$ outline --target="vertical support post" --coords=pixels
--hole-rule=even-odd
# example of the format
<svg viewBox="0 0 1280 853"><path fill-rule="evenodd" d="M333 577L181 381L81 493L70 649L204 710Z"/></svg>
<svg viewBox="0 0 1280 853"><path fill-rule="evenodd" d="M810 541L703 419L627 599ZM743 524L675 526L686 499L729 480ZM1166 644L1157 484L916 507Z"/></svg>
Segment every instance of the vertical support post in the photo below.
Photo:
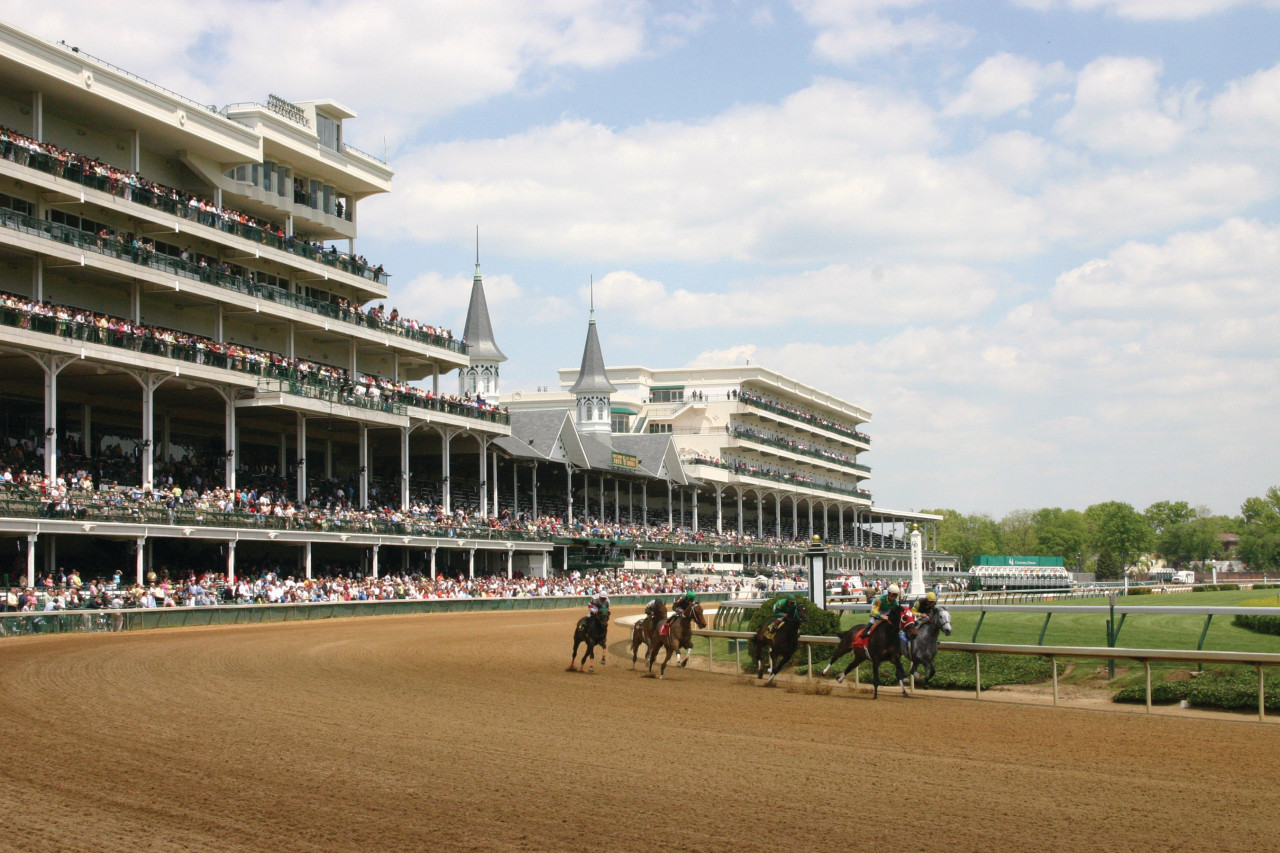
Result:
<svg viewBox="0 0 1280 853"><path fill-rule="evenodd" d="M400 458L401 478L400 487L400 507L402 511L408 511L410 500L410 464L409 457L410 427L400 427Z"/></svg>
<svg viewBox="0 0 1280 853"><path fill-rule="evenodd" d="M358 429L359 444L358 453L359 493L358 497L360 509L367 509L370 478L368 468L369 459L368 446L368 426L361 422Z"/></svg>
<svg viewBox="0 0 1280 853"><path fill-rule="evenodd" d="M1056 657L1050 656L1052 674L1053 692L1053 705L1057 707L1059 700L1058 681L1058 677L1056 665Z"/></svg>
<svg viewBox="0 0 1280 853"><path fill-rule="evenodd" d="M975 700L981 700L981 683L980 660L979 654L975 652L974 654L975 668Z"/></svg>
<svg viewBox="0 0 1280 853"><path fill-rule="evenodd" d="M380 545L374 544L371 548L371 574L374 579L379 578L379 557Z"/></svg>
<svg viewBox="0 0 1280 853"><path fill-rule="evenodd" d="M235 584L236 573L236 561L235 557L236 551L236 540L229 540L227 544L227 585Z"/></svg>
<svg viewBox="0 0 1280 853"><path fill-rule="evenodd" d="M429 571L431 580L435 582L437 575L437 547L432 547L430 550L430 558Z"/></svg>
<svg viewBox="0 0 1280 853"><path fill-rule="evenodd" d="M298 456L296 473L297 483L297 501L305 502L307 495L307 482L305 469L306 465L306 431L304 414L298 413L296 430L297 434L296 444Z"/></svg>
<svg viewBox="0 0 1280 853"><path fill-rule="evenodd" d="M1150 661L1144 661L1145 675L1145 691L1146 713L1150 714L1152 709L1152 692L1151 669Z"/></svg>
<svg viewBox="0 0 1280 853"><path fill-rule="evenodd" d="M35 588L35 573L37 534L28 534L27 539L27 557L26 588Z"/></svg>
<svg viewBox="0 0 1280 853"><path fill-rule="evenodd" d="M145 567L146 547L147 541L145 537L139 537L135 543L136 547L135 566L136 583L139 585L143 584L145 573Z"/></svg>
<svg viewBox="0 0 1280 853"><path fill-rule="evenodd" d="M304 564L304 575L307 580L313 579L313 561L312 542L309 540L304 542L303 550Z"/></svg>
<svg viewBox="0 0 1280 853"><path fill-rule="evenodd" d="M469 554L468 561L468 577L473 580L475 576L474 572L475 566L475 555L476 551L475 548L470 548L468 554Z"/></svg>

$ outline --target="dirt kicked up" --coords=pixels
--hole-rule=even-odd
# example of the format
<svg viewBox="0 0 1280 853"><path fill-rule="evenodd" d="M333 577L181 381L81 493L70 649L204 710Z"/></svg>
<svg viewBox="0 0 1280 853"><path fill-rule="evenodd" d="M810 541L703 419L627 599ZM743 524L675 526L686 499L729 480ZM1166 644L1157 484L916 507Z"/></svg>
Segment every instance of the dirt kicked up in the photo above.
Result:
<svg viewBox="0 0 1280 853"><path fill-rule="evenodd" d="M612 631L608 663L591 674L566 673L576 610L367 618L241 627L10 639L0 644L0 723L8 749L0 767L0 849L25 851L604 850L732 851L736 853L881 849L968 851L1267 850L1280 838L1275 786L1280 727L1230 719L1186 719L883 693L878 701L840 687L828 694L758 687L752 679L671 667L662 681L631 671L624 630Z"/></svg>

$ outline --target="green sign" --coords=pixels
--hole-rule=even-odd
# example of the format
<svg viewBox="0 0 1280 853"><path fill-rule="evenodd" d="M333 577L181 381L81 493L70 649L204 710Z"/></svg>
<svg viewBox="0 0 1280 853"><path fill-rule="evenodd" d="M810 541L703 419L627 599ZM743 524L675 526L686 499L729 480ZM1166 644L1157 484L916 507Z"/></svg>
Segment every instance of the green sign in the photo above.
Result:
<svg viewBox="0 0 1280 853"><path fill-rule="evenodd" d="M616 452L612 452L612 467L633 470L638 469L638 457Z"/></svg>

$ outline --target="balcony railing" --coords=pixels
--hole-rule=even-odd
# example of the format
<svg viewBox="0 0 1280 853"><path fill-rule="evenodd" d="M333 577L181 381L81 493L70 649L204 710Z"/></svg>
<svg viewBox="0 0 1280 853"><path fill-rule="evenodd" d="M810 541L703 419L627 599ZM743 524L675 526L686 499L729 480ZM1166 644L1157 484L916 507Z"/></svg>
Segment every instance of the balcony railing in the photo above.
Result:
<svg viewBox="0 0 1280 853"><path fill-rule="evenodd" d="M702 465L726 470L740 476L766 479L787 484L792 486L849 495L871 500L871 493L865 490L818 482L794 475L765 471L740 463L734 463L703 457L690 457L681 461L687 465Z"/></svg>
<svg viewBox="0 0 1280 853"><path fill-rule="evenodd" d="M870 444L870 438L854 429L847 427L835 422L801 410L782 406L744 392L738 396L738 401L748 405L805 425L811 428L821 429L865 443Z"/></svg>
<svg viewBox="0 0 1280 853"><path fill-rule="evenodd" d="M9 209L0 209L0 226L47 239L106 256L128 261L178 276L275 303L286 305L335 320L443 348L462 354L467 352L466 343L442 335L383 321L354 309L340 307L332 303L297 294L275 286L259 284L245 277L219 271L214 267L125 244L115 237L102 237L92 232L38 218Z"/></svg>
<svg viewBox="0 0 1280 853"><path fill-rule="evenodd" d="M184 219L303 257L384 285L389 284L389 275L379 266L371 267L334 251L323 251L304 241L282 236L275 232L206 210L199 210L199 199L193 205L190 200L172 196L176 191L161 191L126 180L114 179L85 168L74 156L66 160L10 142L0 143L0 156L39 171L173 215Z"/></svg>
<svg viewBox="0 0 1280 853"><path fill-rule="evenodd" d="M264 352L233 347L231 352L218 352L202 340L196 343L167 340L167 329L158 338L152 329L144 334L101 327L85 322L24 312L0 305L0 325L182 361L260 376L258 387L259 391L283 393L398 415L406 415L410 406L500 424L510 424L506 412L481 409L475 406L440 398L420 396L409 392L379 389L378 395L370 394L365 386L356 386L344 378L337 384L281 356ZM174 332L175 337L189 341L192 336ZM358 387L366 393L357 393Z"/></svg>
<svg viewBox="0 0 1280 853"><path fill-rule="evenodd" d="M730 435L736 438L754 443L779 449L801 455L807 456L846 468L870 474L871 470L868 466L834 455L824 454L815 448L802 444L793 444L776 439L765 437L740 427L730 428Z"/></svg>

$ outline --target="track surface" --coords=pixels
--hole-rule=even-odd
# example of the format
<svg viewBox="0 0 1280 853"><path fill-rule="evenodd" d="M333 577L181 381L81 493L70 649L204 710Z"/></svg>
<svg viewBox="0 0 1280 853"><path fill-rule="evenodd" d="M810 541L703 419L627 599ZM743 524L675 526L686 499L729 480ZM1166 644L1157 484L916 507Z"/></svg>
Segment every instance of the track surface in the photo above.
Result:
<svg viewBox="0 0 1280 853"><path fill-rule="evenodd" d="M1176 719L890 694L877 700L839 688L826 696L758 687L744 678L671 668L661 682L630 671L617 626L609 664L590 675L565 672L576 610L365 618L255 626L5 640L0 647L0 731L7 748L0 764L0 849L40 851L582 850L763 851L770 853L839 850L1268 850L1280 843L1275 787L1280 728L1233 720Z"/></svg>

